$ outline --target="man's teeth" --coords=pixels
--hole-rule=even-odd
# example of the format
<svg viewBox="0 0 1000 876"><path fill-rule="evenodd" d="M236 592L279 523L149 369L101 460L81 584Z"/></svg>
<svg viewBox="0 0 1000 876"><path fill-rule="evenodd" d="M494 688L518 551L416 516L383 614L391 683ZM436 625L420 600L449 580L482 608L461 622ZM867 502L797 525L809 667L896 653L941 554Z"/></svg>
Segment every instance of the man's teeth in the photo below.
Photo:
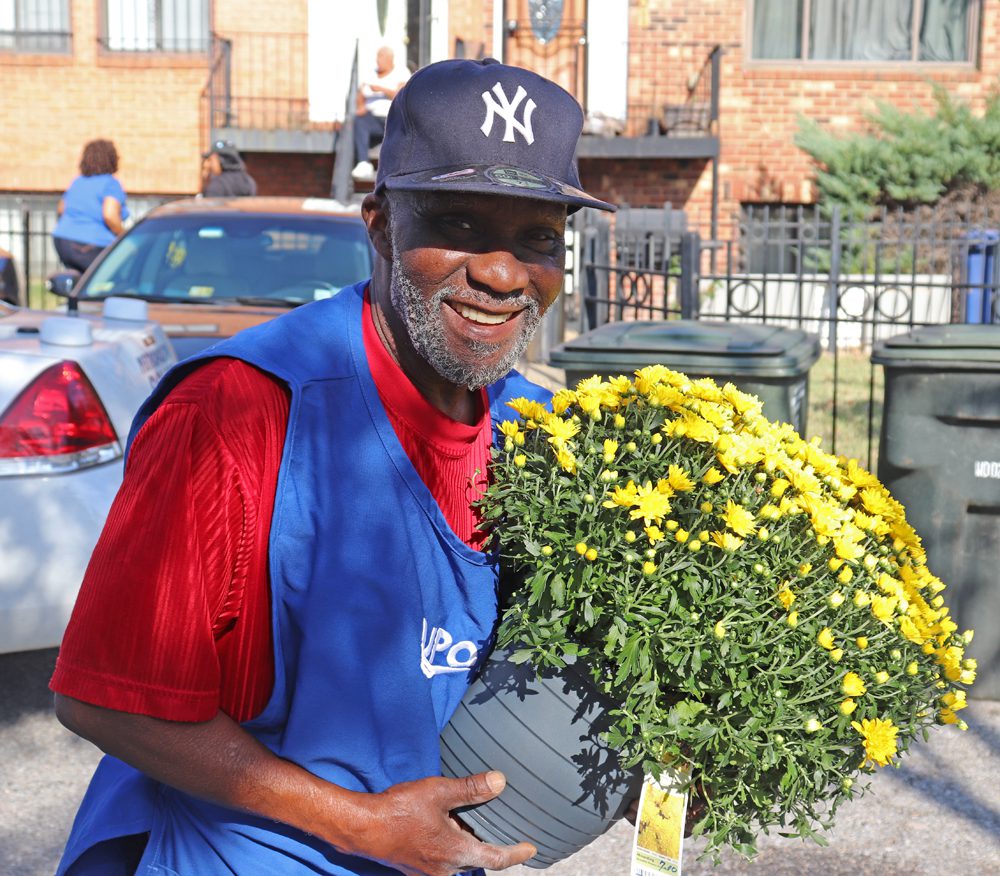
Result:
<svg viewBox="0 0 1000 876"><path fill-rule="evenodd" d="M513 314L509 313L501 314L492 314L460 304L457 307L459 314L465 318L478 323L489 325L497 325L506 322Z"/></svg>

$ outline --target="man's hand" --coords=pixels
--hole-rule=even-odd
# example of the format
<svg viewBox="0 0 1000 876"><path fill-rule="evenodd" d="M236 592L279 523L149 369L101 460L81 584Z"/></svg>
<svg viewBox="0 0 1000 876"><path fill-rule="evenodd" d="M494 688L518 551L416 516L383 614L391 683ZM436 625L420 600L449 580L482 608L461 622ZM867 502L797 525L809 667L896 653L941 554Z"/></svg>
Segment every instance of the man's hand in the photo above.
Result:
<svg viewBox="0 0 1000 876"><path fill-rule="evenodd" d="M505 787L505 779L500 772L488 772L458 779L430 778L396 785L366 801L373 813L367 837L360 838L367 850L363 853L399 870L407 876L448 876L479 867L500 870L523 863L537 852L528 842L512 846L497 846L480 842L450 814L459 807L483 803L496 797Z"/></svg>

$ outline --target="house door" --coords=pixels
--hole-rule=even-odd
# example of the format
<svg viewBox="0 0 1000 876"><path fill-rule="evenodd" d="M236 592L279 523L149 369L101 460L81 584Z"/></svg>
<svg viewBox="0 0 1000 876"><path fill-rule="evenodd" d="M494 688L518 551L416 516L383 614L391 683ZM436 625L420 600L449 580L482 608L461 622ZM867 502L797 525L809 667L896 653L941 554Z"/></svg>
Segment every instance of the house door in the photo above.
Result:
<svg viewBox="0 0 1000 876"><path fill-rule="evenodd" d="M586 107L586 61L587 57L586 20L586 0L504 0L504 62L530 69L556 82L576 97L581 104Z"/></svg>

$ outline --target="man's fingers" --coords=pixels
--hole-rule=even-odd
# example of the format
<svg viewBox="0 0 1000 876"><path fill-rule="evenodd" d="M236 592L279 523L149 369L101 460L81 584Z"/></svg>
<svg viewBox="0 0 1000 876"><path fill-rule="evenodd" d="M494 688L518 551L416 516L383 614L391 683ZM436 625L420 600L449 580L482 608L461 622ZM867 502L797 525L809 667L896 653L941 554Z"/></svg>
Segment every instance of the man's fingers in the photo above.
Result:
<svg viewBox="0 0 1000 876"><path fill-rule="evenodd" d="M537 849L529 843L523 842L510 846L500 846L483 843L479 844L477 860L465 862L467 867L483 867L490 870L502 870L525 862L537 853Z"/></svg>
<svg viewBox="0 0 1000 876"><path fill-rule="evenodd" d="M503 791L506 785L506 780L503 774L497 771L491 771L463 777L457 781L458 794L460 795L454 805L448 808L457 808L461 806L474 805L486 802L495 798Z"/></svg>

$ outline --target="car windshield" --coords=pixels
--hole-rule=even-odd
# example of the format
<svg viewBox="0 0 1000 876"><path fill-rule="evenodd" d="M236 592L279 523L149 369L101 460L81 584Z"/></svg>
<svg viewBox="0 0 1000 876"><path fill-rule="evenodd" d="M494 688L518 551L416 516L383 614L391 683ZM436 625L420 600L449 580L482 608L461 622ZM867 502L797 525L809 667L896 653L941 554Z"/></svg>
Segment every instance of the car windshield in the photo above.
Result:
<svg viewBox="0 0 1000 876"><path fill-rule="evenodd" d="M243 299L249 303L297 304L329 297L340 289L371 275L371 248L361 219L342 219L244 214L240 215L151 218L137 225L113 247L78 293L81 298L125 295L208 304L217 301Z"/></svg>

